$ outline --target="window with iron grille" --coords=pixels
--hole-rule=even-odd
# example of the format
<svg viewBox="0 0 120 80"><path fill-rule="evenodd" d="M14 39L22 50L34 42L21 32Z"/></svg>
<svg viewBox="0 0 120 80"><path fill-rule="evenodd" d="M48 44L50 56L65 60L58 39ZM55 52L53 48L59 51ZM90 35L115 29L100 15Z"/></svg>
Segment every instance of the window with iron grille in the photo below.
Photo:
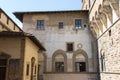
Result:
<svg viewBox="0 0 120 80"><path fill-rule="evenodd" d="M67 50L68 52L72 52L73 50L73 43L67 43Z"/></svg>
<svg viewBox="0 0 120 80"><path fill-rule="evenodd" d="M75 28L78 29L82 28L82 26L81 19L75 19Z"/></svg>
<svg viewBox="0 0 120 80"><path fill-rule="evenodd" d="M44 20L37 20L37 30L44 30L45 29L44 26Z"/></svg>
<svg viewBox="0 0 120 80"><path fill-rule="evenodd" d="M63 29L63 25L64 27L63 23L64 22L59 22L59 29Z"/></svg>

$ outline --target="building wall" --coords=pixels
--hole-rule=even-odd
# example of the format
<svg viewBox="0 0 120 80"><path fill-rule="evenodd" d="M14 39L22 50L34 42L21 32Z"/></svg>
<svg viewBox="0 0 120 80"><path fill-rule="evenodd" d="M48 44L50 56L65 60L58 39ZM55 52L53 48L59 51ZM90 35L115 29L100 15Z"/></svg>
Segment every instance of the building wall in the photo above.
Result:
<svg viewBox="0 0 120 80"><path fill-rule="evenodd" d="M70 12L66 13L62 12L64 13L47 13L41 14L43 13L37 14L24 14L23 21L23 29L26 33L27 32L31 33L36 36L45 47L46 49L46 67L45 71L48 72L53 72L53 59L52 59L54 54L58 51L58 52L61 51L67 56L66 61L67 59L66 66L67 64L66 72L74 72L73 67L73 54L78 50L82 50L87 53L88 59L87 72L96 72L96 64L94 62L95 58L94 51L93 47L95 47L92 44L94 39L93 38L90 32L88 24L88 13L86 12ZM45 22L45 30L37 30L37 20L44 20ZM74 44L74 51L72 52L67 52L66 49L66 43L68 42L73 42ZM74 28L75 24L75 19L81 19L82 21L82 28L77 30L77 29ZM62 22L64 23L64 27L63 29L59 29L58 26L58 22ZM44 75L47 77L44 79L48 80L47 75ZM55 76L54 79L56 79ZM86 79L88 80L88 78ZM94 77L95 79L95 76Z"/></svg>
<svg viewBox="0 0 120 80"><path fill-rule="evenodd" d="M3 67L6 68L6 72L2 72L5 73L6 73L6 80L14 80L15 79L20 80L20 65L21 51L21 42L20 38L16 37L12 38L8 37L10 38L6 37L0 37L0 53L1 51L0 56L1 61L2 59L6 59L7 61L7 65ZM8 58L7 56L8 54ZM3 55L5 56L2 56ZM7 58L4 58L5 57Z"/></svg>
<svg viewBox="0 0 120 80"><path fill-rule="evenodd" d="M89 74L84 73L86 74L83 73L74 73L68 74L70 73L66 74L68 73L65 73L61 74L45 74L44 76L44 80L97 80L95 78L96 74L91 75Z"/></svg>
<svg viewBox="0 0 120 80"><path fill-rule="evenodd" d="M120 65L119 67L120 60L119 55L120 57L120 50L119 52L120 44L119 36L120 31L119 27L120 23L119 14L120 13L119 8L120 1L118 0L95 0L94 5L91 6L94 6L90 8L89 11L90 14L89 17L91 30L93 30L93 35L94 33L96 34L96 38L98 43L99 66L100 72L100 80L116 80L120 79Z"/></svg>
<svg viewBox="0 0 120 80"><path fill-rule="evenodd" d="M102 80L119 80L120 78L120 74L119 76L120 72L120 65L119 67L120 61L120 53L119 55L120 51L120 29L119 24L120 26L120 19L119 22L118 20L116 24L115 24L106 32L98 39L99 49L99 55L100 59L99 57L100 61L99 59L100 63L101 79ZM101 63L102 62L101 59L101 55L104 54L105 56L105 61L103 69L104 68L105 68L102 72L101 67L102 66ZM110 35L109 31L111 30L111 36L108 35Z"/></svg>
<svg viewBox="0 0 120 80"><path fill-rule="evenodd" d="M10 38L0 37L0 51L3 52L8 53L11 57L13 59L20 59L20 52L21 48L20 50L21 46L21 40L18 38Z"/></svg>
<svg viewBox="0 0 120 80"><path fill-rule="evenodd" d="M0 25L0 31L17 31L15 32L21 31L21 30L17 24L16 26L16 23L11 20L13 19L10 19L6 13L2 10L0 8L0 23L1 27Z"/></svg>
<svg viewBox="0 0 120 80"><path fill-rule="evenodd" d="M23 73L24 77L23 75L23 80L30 80L31 78L31 67L32 69L31 65L32 65L31 59L34 58L35 60L33 70L33 79L36 80L37 80L37 75L38 77L37 73L38 75L38 54L41 54L39 53L38 52L39 48L28 38L26 38L25 43L25 47L24 60L24 69ZM29 65L29 73L30 74L26 75L27 69L27 65ZM36 70L35 69L36 66ZM34 72L36 71L36 73Z"/></svg>

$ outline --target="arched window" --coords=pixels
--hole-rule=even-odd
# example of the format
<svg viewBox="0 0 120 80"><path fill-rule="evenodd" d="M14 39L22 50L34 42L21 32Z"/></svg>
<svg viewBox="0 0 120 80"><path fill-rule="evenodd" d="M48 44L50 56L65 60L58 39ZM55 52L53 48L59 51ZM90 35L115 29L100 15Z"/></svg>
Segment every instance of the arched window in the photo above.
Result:
<svg viewBox="0 0 120 80"><path fill-rule="evenodd" d="M33 72L35 67L34 68L35 64L35 58L33 56L31 59L31 80L33 80L34 76L33 74L35 73Z"/></svg>
<svg viewBox="0 0 120 80"><path fill-rule="evenodd" d="M101 50L101 70L104 71L105 71L106 68L105 63L105 52L104 54L103 50Z"/></svg>
<svg viewBox="0 0 120 80"><path fill-rule="evenodd" d="M74 52L73 57L73 68L75 72L84 72L88 71L88 58L86 52L82 50L78 50Z"/></svg>
<svg viewBox="0 0 120 80"><path fill-rule="evenodd" d="M86 71L86 66L85 57L81 54L77 54L75 57L75 72L81 72Z"/></svg>
<svg viewBox="0 0 120 80"><path fill-rule="evenodd" d="M67 60L66 62L67 58L67 57L64 51L60 50L57 50L53 55L53 59L52 57L53 61L53 72L65 72L66 70L66 66Z"/></svg>

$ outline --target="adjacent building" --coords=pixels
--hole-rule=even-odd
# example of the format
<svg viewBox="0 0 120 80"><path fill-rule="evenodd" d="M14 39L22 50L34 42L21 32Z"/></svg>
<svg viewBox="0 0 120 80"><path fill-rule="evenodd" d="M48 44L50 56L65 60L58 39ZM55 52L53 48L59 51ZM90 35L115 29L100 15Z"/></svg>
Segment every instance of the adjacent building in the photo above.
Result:
<svg viewBox="0 0 120 80"><path fill-rule="evenodd" d="M41 54L40 50L41 51L45 51L45 50L36 38L30 34L28 34L21 32L11 32L5 31L7 32L0 32L0 80L37 80L38 78L38 62L39 62L38 58L38 54Z"/></svg>
<svg viewBox="0 0 120 80"><path fill-rule="evenodd" d="M0 32L3 31L8 31L21 32L23 30L9 17L0 7Z"/></svg>
<svg viewBox="0 0 120 80"><path fill-rule="evenodd" d="M2 9L0 9L0 80L38 80L39 76L38 75L39 67L39 62L44 59L43 57L45 49L37 39L31 34L23 32L22 29L18 28L20 27L16 25Z"/></svg>
<svg viewBox="0 0 120 80"><path fill-rule="evenodd" d="M17 18L23 23L23 30L28 33L30 33L37 37L37 39L41 41L42 45L44 45L46 49L46 53L43 57L44 59L40 61L39 69L40 67L39 76L41 77L39 80L84 80L96 80L97 78L97 67L96 62L97 64L96 53L96 45L95 40L91 32L89 25L89 18L88 11L84 10L73 10L69 11L48 11L28 12L16 12L14 13Z"/></svg>
<svg viewBox="0 0 120 80"><path fill-rule="evenodd" d="M120 78L120 0L84 0L82 1L87 3L83 3L83 8L81 9L85 9L85 6L89 6L88 11L89 9L89 21L90 27L94 35L95 36L98 43L98 52L99 62L99 66L100 80L119 80ZM92 4L88 3L90 2L94 2Z"/></svg>

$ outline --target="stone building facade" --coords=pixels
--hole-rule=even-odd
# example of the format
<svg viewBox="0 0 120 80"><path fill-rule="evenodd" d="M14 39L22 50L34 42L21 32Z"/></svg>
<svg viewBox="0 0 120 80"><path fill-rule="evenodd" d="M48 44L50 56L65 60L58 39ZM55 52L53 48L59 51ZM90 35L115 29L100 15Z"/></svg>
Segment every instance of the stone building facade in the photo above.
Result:
<svg viewBox="0 0 120 80"><path fill-rule="evenodd" d="M96 71L97 73L96 66L97 61L96 58L96 49L94 41L95 40L92 34L91 33L89 26L88 13L88 11L82 10L84 11L77 10L75 11L53 11L33 12L16 12L14 13L18 19L22 22L23 22L23 30L26 32L28 32L36 36L38 40L40 40L43 45L45 46L46 50L46 51L43 57L44 59L40 61L40 66L39 76L43 77L43 80L74 80L72 79L79 80L96 80L97 78Z"/></svg>
<svg viewBox="0 0 120 80"><path fill-rule="evenodd" d="M93 33L96 38L96 39L98 43L98 52L99 62L99 66L100 80L119 80L120 78L120 0L92 0L93 2L93 4L89 7L88 11L89 9L89 16L90 26ZM87 5L83 3L83 7L85 5ZM88 0L83 0L86 1Z"/></svg>

